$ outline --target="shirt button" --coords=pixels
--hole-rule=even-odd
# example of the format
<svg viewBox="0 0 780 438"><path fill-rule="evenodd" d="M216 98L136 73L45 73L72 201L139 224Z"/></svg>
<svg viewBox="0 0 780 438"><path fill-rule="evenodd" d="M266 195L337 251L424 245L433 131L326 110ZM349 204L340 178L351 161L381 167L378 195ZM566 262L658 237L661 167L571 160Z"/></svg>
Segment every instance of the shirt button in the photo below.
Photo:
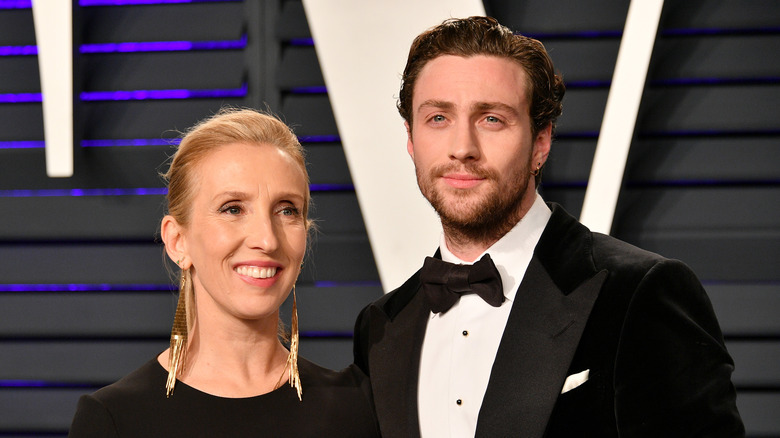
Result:
<svg viewBox="0 0 780 438"><path fill-rule="evenodd" d="M461 399L457 399L456 402L456 404L460 406L461 404L462 406L462 401Z"/></svg>
<svg viewBox="0 0 780 438"><path fill-rule="evenodd" d="M463 330L462 333L462 335L465 336L463 337L468 336L469 332L467 330Z"/></svg>

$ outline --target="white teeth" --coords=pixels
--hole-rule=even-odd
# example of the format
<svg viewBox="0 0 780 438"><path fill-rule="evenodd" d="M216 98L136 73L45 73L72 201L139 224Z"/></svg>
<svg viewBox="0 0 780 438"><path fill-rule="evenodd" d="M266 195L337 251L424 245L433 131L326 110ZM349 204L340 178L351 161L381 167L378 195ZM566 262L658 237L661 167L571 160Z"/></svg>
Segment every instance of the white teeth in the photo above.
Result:
<svg viewBox="0 0 780 438"><path fill-rule="evenodd" d="M268 267L246 266L239 266L234 270L241 275L250 276L254 278L268 278L272 277L276 274L277 268L275 267Z"/></svg>

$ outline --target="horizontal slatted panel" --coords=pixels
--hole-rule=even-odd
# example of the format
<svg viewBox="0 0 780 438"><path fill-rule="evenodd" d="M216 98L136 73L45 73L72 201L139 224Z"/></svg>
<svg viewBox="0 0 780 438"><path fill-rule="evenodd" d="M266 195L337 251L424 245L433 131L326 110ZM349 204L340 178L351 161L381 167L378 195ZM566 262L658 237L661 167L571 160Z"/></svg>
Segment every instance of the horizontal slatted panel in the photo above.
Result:
<svg viewBox="0 0 780 438"><path fill-rule="evenodd" d="M79 395L116 380L166 347L175 302L157 233L165 202L162 195L130 196L28 196L18 191L162 188L159 174L173 149L170 145L182 130L226 104L242 106L267 101L284 119L297 125L298 135L338 135L329 111L323 124L309 118L304 107L285 115L279 97L290 87L272 82L278 71L275 57L286 28L284 17L276 21L274 7L240 2L211 2L180 5L76 8L76 41L85 44L181 41L228 42L238 47L230 50L162 51L76 55L76 93L146 90L238 90L247 85L246 97L83 101L76 104L75 176L67 179L45 178L43 149L0 149L0 209L12 213L0 216L0 319L0 356L13 358L0 364L0 435L65 436ZM358 310L382 292L341 145L305 141L312 185L337 184L343 189L313 192L313 214L318 226L297 292L302 334L302 355L327 366L341 368L351 361L351 330ZM0 142L43 140L41 103L0 104ZM0 84L0 93L39 93L36 56L0 57L0 74L18 77ZM0 45L31 45L35 43L30 9L0 11ZM79 147L79 141L152 142L153 146ZM260 22L277 25L279 32L260 28ZM305 16L292 17L308 33ZM282 310L283 319L289 319L289 301ZM32 388L37 382L54 387ZM25 291L8 292L10 285ZM14 378L22 387L9 386ZM315 85L304 79L300 86ZM319 107L328 107L327 97Z"/></svg>
<svg viewBox="0 0 780 438"><path fill-rule="evenodd" d="M780 338L780 320L777 316L780 308L780 285L769 283L704 283L719 319L724 335L728 338L751 338Z"/></svg>
<svg viewBox="0 0 780 438"><path fill-rule="evenodd" d="M748 9L739 1L696 0L688 2L667 2L643 100L621 192L613 234L639 246L689 263L705 283L737 367L733 378L739 393L738 403L750 436L780 436L780 421L776 414L780 401L779 329L776 317L780 308L780 279L776 267L780 265L780 192L777 187L780 180L780 127L775 112L780 64L772 55L780 48L777 19L780 3L765 0L752 3ZM569 86L556 139L548 162L541 191L546 199L560 202L576 216L581 209L627 5L601 1L560 4L532 0L521 2L487 1L488 11L517 31L541 38Z"/></svg>
<svg viewBox="0 0 780 438"><path fill-rule="evenodd" d="M23 436L41 433L60 433L62 437L66 435L76 408L76 404L79 397L86 392L84 388L65 388L55 389L47 388L25 389L5 388L0 391L0 405L3 409L3 413L0 417L0 430L5 434Z"/></svg>

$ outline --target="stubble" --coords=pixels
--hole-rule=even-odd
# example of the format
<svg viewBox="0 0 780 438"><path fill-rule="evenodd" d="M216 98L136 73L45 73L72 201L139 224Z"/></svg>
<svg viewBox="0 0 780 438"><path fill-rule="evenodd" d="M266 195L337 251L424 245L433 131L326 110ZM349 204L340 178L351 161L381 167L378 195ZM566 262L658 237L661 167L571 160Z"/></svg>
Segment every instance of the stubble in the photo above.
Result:
<svg viewBox="0 0 780 438"><path fill-rule="evenodd" d="M486 247L493 244L512 229L520 220L524 213L521 206L529 183L529 164L525 163L511 178L502 180L496 171L480 167L473 163L458 164L441 166L433 169L426 174L420 169L416 169L417 180L421 191L439 216L446 236L455 245L469 245L478 244ZM435 181L444 174L455 170L461 170L484 179L484 183L473 189L453 189L447 196L436 186ZM488 192L480 195L484 184L488 184Z"/></svg>

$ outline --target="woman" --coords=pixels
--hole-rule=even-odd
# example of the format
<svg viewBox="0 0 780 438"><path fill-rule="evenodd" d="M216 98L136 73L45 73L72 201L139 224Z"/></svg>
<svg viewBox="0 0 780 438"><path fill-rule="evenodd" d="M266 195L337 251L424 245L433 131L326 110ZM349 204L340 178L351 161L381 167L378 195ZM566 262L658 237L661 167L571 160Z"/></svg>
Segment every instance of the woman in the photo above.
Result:
<svg viewBox="0 0 780 438"><path fill-rule="evenodd" d="M180 295L169 349L123 379L79 400L69 437L276 436L378 436L368 381L354 366L341 372L329 371L297 356L297 317L293 306L291 347L289 353L278 338L279 309L292 289L301 269L310 222L307 217L310 197L302 147L287 126L273 117L250 110L226 110L196 125L184 136L165 176L168 182L168 213L161 222L161 234L167 254L181 269Z"/></svg>

